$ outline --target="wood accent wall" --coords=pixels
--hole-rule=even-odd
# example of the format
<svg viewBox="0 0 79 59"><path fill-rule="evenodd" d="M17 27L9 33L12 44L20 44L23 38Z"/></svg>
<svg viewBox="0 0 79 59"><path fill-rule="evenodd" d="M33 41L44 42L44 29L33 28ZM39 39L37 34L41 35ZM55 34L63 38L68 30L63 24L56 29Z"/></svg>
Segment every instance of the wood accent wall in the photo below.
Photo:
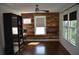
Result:
<svg viewBox="0 0 79 59"><path fill-rule="evenodd" d="M27 38L32 39L58 39L59 37L59 13L23 13L21 14L23 18L31 18L32 24L23 24L23 28L26 29L27 29L26 35L27 33ZM48 34L44 35L35 35L34 32L34 16L46 16L46 33Z"/></svg>

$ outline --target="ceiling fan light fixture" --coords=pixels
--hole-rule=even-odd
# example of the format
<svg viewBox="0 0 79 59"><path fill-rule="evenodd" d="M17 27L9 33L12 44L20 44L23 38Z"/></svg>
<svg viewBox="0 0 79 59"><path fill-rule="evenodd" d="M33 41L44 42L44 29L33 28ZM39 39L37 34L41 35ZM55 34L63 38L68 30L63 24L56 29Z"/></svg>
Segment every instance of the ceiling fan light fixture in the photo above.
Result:
<svg viewBox="0 0 79 59"><path fill-rule="evenodd" d="M37 7L40 5L36 4L35 12L37 12L37 13L41 11L48 13L50 11L48 10L42 10Z"/></svg>
<svg viewBox="0 0 79 59"><path fill-rule="evenodd" d="M36 4L35 12L39 12L38 4L37 6Z"/></svg>

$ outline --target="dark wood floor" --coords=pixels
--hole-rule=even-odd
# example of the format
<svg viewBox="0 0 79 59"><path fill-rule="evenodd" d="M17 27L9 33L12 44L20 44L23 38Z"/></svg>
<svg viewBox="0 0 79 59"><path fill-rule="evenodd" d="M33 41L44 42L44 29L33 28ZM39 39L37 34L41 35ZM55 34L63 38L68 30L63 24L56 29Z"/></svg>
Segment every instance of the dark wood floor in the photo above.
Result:
<svg viewBox="0 0 79 59"><path fill-rule="evenodd" d="M23 52L22 54L25 55L71 55L69 53L59 42L55 41L56 42L40 42L40 44L36 45L28 45L29 42L26 43L24 47Z"/></svg>

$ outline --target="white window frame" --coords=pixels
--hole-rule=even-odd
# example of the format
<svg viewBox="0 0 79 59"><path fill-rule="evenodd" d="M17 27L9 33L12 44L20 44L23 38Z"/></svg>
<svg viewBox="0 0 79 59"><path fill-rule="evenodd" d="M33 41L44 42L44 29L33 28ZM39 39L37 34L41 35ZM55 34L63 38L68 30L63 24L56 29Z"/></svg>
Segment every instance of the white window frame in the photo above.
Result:
<svg viewBox="0 0 79 59"><path fill-rule="evenodd" d="M34 16L34 29L35 35L45 35L46 33L46 16ZM45 30L44 34L42 33L37 34L36 31L37 26L36 25L36 20L39 18L43 18L44 22L44 32Z"/></svg>
<svg viewBox="0 0 79 59"><path fill-rule="evenodd" d="M70 32L69 31L70 31L70 26L69 26L69 14L68 14L68 20L67 21L68 21L67 39L64 38L64 26L63 26L63 38L68 41L69 43L72 44L73 46L77 46L77 42L75 41L75 43L72 42L72 39L70 39ZM77 34L76 34L76 40L77 40ZM76 29L77 30L77 28ZM73 11L72 11L73 12ZM70 13L70 12L69 13ZM76 21L77 21L77 20ZM64 22L64 21L63 21ZM77 26L76 27L77 27Z"/></svg>

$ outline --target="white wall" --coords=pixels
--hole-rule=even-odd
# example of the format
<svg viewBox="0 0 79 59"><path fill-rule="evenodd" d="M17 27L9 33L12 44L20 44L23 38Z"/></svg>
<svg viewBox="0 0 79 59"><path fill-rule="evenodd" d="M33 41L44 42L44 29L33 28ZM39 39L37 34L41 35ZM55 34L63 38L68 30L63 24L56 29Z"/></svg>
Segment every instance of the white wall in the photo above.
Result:
<svg viewBox="0 0 79 59"><path fill-rule="evenodd" d="M77 10L78 13L77 14L78 26L79 24L79 6L78 5L73 7L72 8L67 10L62 13L60 13L60 41L63 46L68 50L70 54L75 55L79 54L79 38L78 40L79 36L79 29L78 31L79 27L77 29L78 32L77 33L77 46L73 46L73 45L63 38L63 15L67 14L73 11Z"/></svg>
<svg viewBox="0 0 79 59"><path fill-rule="evenodd" d="M3 21L3 13L11 13L9 12L16 13L10 9L12 8L7 7L7 10L6 7L5 9L6 5L3 9L2 6L0 6L0 54L3 54L4 50L4 44L5 46L4 41L4 31L3 24L4 26Z"/></svg>

